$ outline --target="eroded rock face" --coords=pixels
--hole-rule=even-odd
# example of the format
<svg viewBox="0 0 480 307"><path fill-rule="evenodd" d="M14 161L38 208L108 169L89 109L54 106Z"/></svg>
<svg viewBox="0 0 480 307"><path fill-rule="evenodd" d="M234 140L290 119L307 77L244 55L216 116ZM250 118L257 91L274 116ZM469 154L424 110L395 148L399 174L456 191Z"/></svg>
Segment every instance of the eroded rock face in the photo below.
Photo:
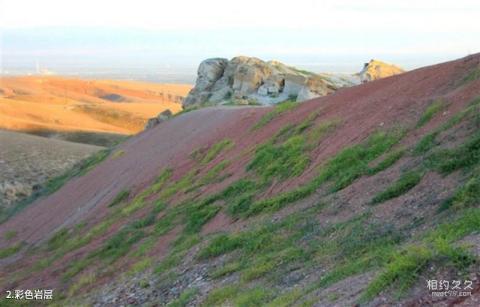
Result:
<svg viewBox="0 0 480 307"><path fill-rule="evenodd" d="M183 102L183 105L191 105L205 103L203 102L207 101L211 94L212 88L217 80L223 75L225 68L229 60L222 58L213 58L202 61L199 66L197 74L197 78L195 86L190 92Z"/></svg>
<svg viewBox="0 0 480 307"><path fill-rule="evenodd" d="M299 92L297 97L297 101L303 101L312 99L318 97L324 96L330 94L334 92L338 89L335 85L331 83L326 81L324 77L318 76L311 76L306 80L304 85Z"/></svg>
<svg viewBox="0 0 480 307"><path fill-rule="evenodd" d="M252 57L239 56L229 60L222 58L214 58L203 61L199 66L196 84L182 103L185 108L194 105L214 105L231 103L240 104L273 104L290 99L295 99L299 102L330 94L343 87L347 87L359 84L364 80L369 81L403 72L400 68L378 61L373 60L366 64L361 73L349 75L345 74L316 74L291 67L277 61L265 61Z"/></svg>
<svg viewBox="0 0 480 307"><path fill-rule="evenodd" d="M268 104L275 103L286 100L297 95L300 90L303 86L305 81L310 74L306 72L302 72L276 61L265 62L257 58L252 57L238 56L229 61L225 59L209 59L202 62L198 70L197 82L195 86L184 101L183 105L188 106L198 104L219 104L231 102L233 99L237 104L252 102L263 104Z"/></svg>
<svg viewBox="0 0 480 307"><path fill-rule="evenodd" d="M372 59L370 62L364 64L364 68L362 70L359 74L360 78L363 83L376 80L387 77L399 74L404 72L404 70L397 66L390 64L377 60Z"/></svg>

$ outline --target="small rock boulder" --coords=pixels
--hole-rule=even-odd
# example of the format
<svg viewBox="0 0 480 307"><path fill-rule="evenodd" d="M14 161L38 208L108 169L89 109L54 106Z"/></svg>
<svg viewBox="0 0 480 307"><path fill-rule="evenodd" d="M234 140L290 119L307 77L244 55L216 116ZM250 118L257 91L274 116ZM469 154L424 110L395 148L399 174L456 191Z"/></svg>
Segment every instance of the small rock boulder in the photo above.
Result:
<svg viewBox="0 0 480 307"><path fill-rule="evenodd" d="M306 80L304 85L299 92L297 97L297 101L299 102L312 99L318 97L325 96L334 92L338 89L338 88L331 84L326 80L323 77L315 75L310 77Z"/></svg>
<svg viewBox="0 0 480 307"><path fill-rule="evenodd" d="M156 117L148 119L148 120L145 126L145 130L150 129L156 126L162 122L168 120L173 115L171 111L168 109L162 112Z"/></svg>
<svg viewBox="0 0 480 307"><path fill-rule="evenodd" d="M199 67L197 73L197 77L195 87L189 92L188 96L184 100L182 105L187 106L204 103L208 100L211 94L211 90L217 80L221 78L228 63L228 60L223 58L213 58L202 61Z"/></svg>
<svg viewBox="0 0 480 307"><path fill-rule="evenodd" d="M363 69L360 71L359 76L362 83L364 83L395 75L400 74L405 71L400 67L377 60L372 59L367 63L365 63Z"/></svg>

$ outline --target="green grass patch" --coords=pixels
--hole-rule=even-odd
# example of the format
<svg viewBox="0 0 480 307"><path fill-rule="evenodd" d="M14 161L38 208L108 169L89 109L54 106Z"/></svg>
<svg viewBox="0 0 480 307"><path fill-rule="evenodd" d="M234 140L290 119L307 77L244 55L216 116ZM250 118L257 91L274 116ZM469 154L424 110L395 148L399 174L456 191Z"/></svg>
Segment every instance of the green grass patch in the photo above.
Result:
<svg viewBox="0 0 480 307"><path fill-rule="evenodd" d="M78 293L83 289L92 285L96 282L97 277L95 273L94 272L91 272L84 274L78 278L78 280L73 283L70 287L68 291L68 296L72 296Z"/></svg>
<svg viewBox="0 0 480 307"><path fill-rule="evenodd" d="M309 132L307 136L307 140L309 144L312 144L316 146L319 142L325 138L328 134L332 132L339 127L342 123L343 122L339 119L333 119L329 120L323 121L317 125L312 128Z"/></svg>
<svg viewBox="0 0 480 307"><path fill-rule="evenodd" d="M230 262L215 270L210 274L208 275L214 279L215 279L231 274L240 270L241 270L244 264L240 261L233 261L235 262Z"/></svg>
<svg viewBox="0 0 480 307"><path fill-rule="evenodd" d="M17 232L13 230L10 230L5 232L4 237L6 240L10 240L16 237L17 236Z"/></svg>
<svg viewBox="0 0 480 307"><path fill-rule="evenodd" d="M397 297L406 292L413 284L417 280L419 275L431 264L435 264L441 267L451 267L455 268L461 272L465 270L477 260L462 247L454 246L453 243L467 235L480 229L480 209L465 210L457 219L442 224L435 229L426 234L423 240L419 243L410 245L397 252L393 253L390 260L385 265L383 270L368 286L362 296L361 301L365 302L372 299L381 292L390 287L396 285Z"/></svg>
<svg viewBox="0 0 480 307"><path fill-rule="evenodd" d="M173 171L171 169L167 168L159 175L152 185L148 187L138 194L135 197L128 205L124 207L121 211L123 215L129 215L141 208L145 205L145 199L149 196L159 192L166 184L172 175Z"/></svg>
<svg viewBox="0 0 480 307"><path fill-rule="evenodd" d="M47 243L47 247L49 251L55 250L59 248L70 238L70 234L68 229L64 228L55 233L54 236L49 239Z"/></svg>
<svg viewBox="0 0 480 307"><path fill-rule="evenodd" d="M199 160L201 164L206 164L210 162L216 158L220 153L229 149L233 147L234 146L234 142L232 140L228 139L224 139L212 145L206 152L202 154L201 152L196 154L197 150L193 153L192 154L194 158Z"/></svg>
<svg viewBox="0 0 480 307"><path fill-rule="evenodd" d="M241 276L241 280L244 282L248 282L257 279L274 270L277 265L277 263L276 262L271 260L272 259L264 259L259 261L255 261L251 266L242 272Z"/></svg>
<svg viewBox="0 0 480 307"><path fill-rule="evenodd" d="M406 173L405 173L394 183L388 187L383 191L374 196L372 200L372 204L379 204L385 201L402 195L410 190L414 187L420 182L423 177L423 173L418 171L411 171Z"/></svg>
<svg viewBox="0 0 480 307"><path fill-rule="evenodd" d="M474 81L480 78L480 68L477 67L473 69L462 79L461 84L462 85L464 85Z"/></svg>
<svg viewBox="0 0 480 307"><path fill-rule="evenodd" d="M121 203L127 199L129 199L128 198L130 194L129 190L121 190L110 203L108 206L108 207L112 207L116 205Z"/></svg>
<svg viewBox="0 0 480 307"><path fill-rule="evenodd" d="M196 234L192 234L194 235L184 233L175 240L172 245L170 253L160 264L155 267L154 272L157 274L162 274L173 268L179 264L191 248L200 242L200 237Z"/></svg>
<svg viewBox="0 0 480 307"><path fill-rule="evenodd" d="M291 291L288 292L280 295L266 305L268 307L285 307L294 306L294 303L301 299L303 295L303 294L301 290L296 288ZM302 304L302 306L308 306Z"/></svg>
<svg viewBox="0 0 480 307"><path fill-rule="evenodd" d="M152 262L153 262L151 258L145 258L143 259L142 259L133 264L129 270L129 274L132 275L139 274L137 273L143 272L152 267Z"/></svg>
<svg viewBox="0 0 480 307"><path fill-rule="evenodd" d="M343 150L328 162L322 169L320 176L322 181L333 180L333 186L332 191L336 192L350 185L355 179L368 173L368 164L390 149L393 145L397 144L404 134L404 131L391 132L393 133L378 132L369 137L363 144L355 145L347 148Z"/></svg>
<svg viewBox="0 0 480 307"><path fill-rule="evenodd" d="M242 242L240 237L231 236L224 234L218 236L209 243L207 247L202 250L199 254L199 258L204 259L221 255L234 250L242 246Z"/></svg>
<svg viewBox="0 0 480 307"><path fill-rule="evenodd" d="M221 305L237 295L240 291L240 289L238 285L234 286L227 286L222 288L218 288L211 291L205 300L203 301L202 306L216 306Z"/></svg>
<svg viewBox="0 0 480 307"><path fill-rule="evenodd" d="M476 205L480 203L480 175L476 175L471 177L465 184L458 187L456 191L453 196L443 203L439 209L441 211L452 208L456 210L464 209L468 207Z"/></svg>
<svg viewBox="0 0 480 307"><path fill-rule="evenodd" d="M239 295L233 300L234 306L245 307L254 307L261 306L265 304L273 298L274 294L273 292L262 287L253 287L255 288L245 290L239 293Z"/></svg>
<svg viewBox="0 0 480 307"><path fill-rule="evenodd" d="M256 130L261 128L265 126L269 123L274 119L278 117L282 114L293 109L294 108L298 105L298 103L292 100L287 100L287 101L279 103L273 108L273 110L262 116L258 123L257 123L253 126L252 130Z"/></svg>
<svg viewBox="0 0 480 307"><path fill-rule="evenodd" d="M199 181L198 185L196 185L190 190L194 190L196 188L210 184L220 182L229 176L228 174L226 175L221 176L222 171L229 166L230 162L231 161L225 160L216 165L210 169L208 171Z"/></svg>
<svg viewBox="0 0 480 307"><path fill-rule="evenodd" d="M448 174L456 170L474 166L480 162L480 133L477 132L467 140L467 142L461 145L451 149L445 149L439 150L431 154L427 159L427 165L443 174Z"/></svg>
<svg viewBox="0 0 480 307"><path fill-rule="evenodd" d="M435 131L424 136L418 143L413 150L414 155L420 155L425 153L429 151L437 145L436 140L437 135L438 137L438 133L439 132Z"/></svg>
<svg viewBox="0 0 480 307"><path fill-rule="evenodd" d="M396 296L398 297L405 293L416 281L421 273L432 263L436 263L442 267L448 266L456 268L463 271L475 262L475 258L462 248L454 247L444 240L438 240L432 244L423 244L411 245L394 255L392 260L388 263L380 275L375 278L369 285L362 296L362 301L368 301L387 288L396 283Z"/></svg>
<svg viewBox="0 0 480 307"><path fill-rule="evenodd" d="M418 276L426 267L433 257L432 251L424 246L420 246L412 245L394 256L392 261L388 263L384 271L370 283L363 296L363 300L368 300L374 297L397 280L400 287L399 291L404 291L409 288L418 277Z"/></svg>
<svg viewBox="0 0 480 307"><path fill-rule="evenodd" d="M185 232L192 234L199 232L204 224L205 224L219 212L221 208L220 206L212 205L207 205L203 206L202 204L191 207L187 213L187 218L185 228Z"/></svg>
<svg viewBox="0 0 480 307"><path fill-rule="evenodd" d="M125 227L108 239L100 249L94 253L94 255L111 263L128 253L133 245L139 241L145 236L144 232L135 228Z"/></svg>
<svg viewBox="0 0 480 307"><path fill-rule="evenodd" d="M458 218L442 224L432 231L426 235L426 242L433 242L439 238L445 240L449 242L453 242L460 239L469 234L478 231L480 228L480 209L476 208L471 208L463 211Z"/></svg>
<svg viewBox="0 0 480 307"><path fill-rule="evenodd" d="M154 183L151 187L151 194L159 192L165 185L166 183L171 177L173 173L173 170L169 168L167 168L157 177Z"/></svg>
<svg viewBox="0 0 480 307"><path fill-rule="evenodd" d="M262 287L249 288L245 289L241 289L237 284L233 286L228 286L221 288L214 289L207 297L202 304L202 306L211 306L230 305L242 307L253 307L265 305L269 301L273 298L273 292Z"/></svg>
<svg viewBox="0 0 480 307"><path fill-rule="evenodd" d="M405 153L405 149L401 148L388 153L385 156L379 163L374 166L369 168L367 172L370 176L374 175L378 173L387 169L396 163L399 159L403 157Z"/></svg>
<svg viewBox="0 0 480 307"><path fill-rule="evenodd" d="M167 200L176 194L183 191L184 192L191 188L194 183L195 176L199 173L197 169L193 169L190 171L179 180L171 185L167 186L161 191L159 195L159 199L166 200Z"/></svg>
<svg viewBox="0 0 480 307"><path fill-rule="evenodd" d="M306 152L306 138L300 135L295 135L286 140L285 142L279 145L276 145L271 142L261 145L255 152L254 158L252 160L247 166L248 171L254 171L261 177L264 182L267 182L274 178L284 179L301 175L310 162L310 160Z"/></svg>
<svg viewBox="0 0 480 307"><path fill-rule="evenodd" d="M323 184L329 181L332 182L332 193L344 188L351 184L354 180L361 176L368 174L369 169L368 164L383 154L400 141L404 134L403 130L389 133L382 132L378 132L369 137L365 142L345 148L324 164L319 174L308 183L296 189L283 193L277 195L271 198L256 201L250 205L244 216L251 216L259 214L263 212L270 212L278 210L286 205L304 198L312 194Z"/></svg>
<svg viewBox="0 0 480 307"><path fill-rule="evenodd" d="M3 259L13 255L17 253L22 248L23 244L21 243L17 243L17 244L1 249L0 250L0 259Z"/></svg>
<svg viewBox="0 0 480 307"><path fill-rule="evenodd" d="M168 307L182 307L189 306L190 303L197 294L199 289L195 288L188 288L180 294L180 296L175 300L167 304Z"/></svg>
<svg viewBox="0 0 480 307"><path fill-rule="evenodd" d="M417 123L416 127L419 128L423 126L429 122L438 112L442 111L445 107L445 103L443 100L439 99L437 100L436 100L428 106L422 115Z"/></svg>

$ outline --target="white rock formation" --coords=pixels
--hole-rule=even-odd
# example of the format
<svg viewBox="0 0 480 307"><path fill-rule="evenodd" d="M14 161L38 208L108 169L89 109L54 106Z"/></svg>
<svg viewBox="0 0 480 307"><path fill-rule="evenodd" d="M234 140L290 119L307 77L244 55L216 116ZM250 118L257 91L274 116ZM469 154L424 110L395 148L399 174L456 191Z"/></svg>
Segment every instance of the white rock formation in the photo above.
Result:
<svg viewBox="0 0 480 307"><path fill-rule="evenodd" d="M240 104L273 104L290 99L294 99L298 102L330 94L343 87L347 87L359 84L363 80L370 80L404 71L395 66L382 63L382 65L378 66L379 61L372 61L366 64L361 73L352 75L342 74L316 74L291 67L276 61L266 62L254 57L239 56L229 60L222 58L214 58L203 61L198 68L198 74L195 86L190 92L183 102L184 107L195 105L214 105L231 103ZM375 73L371 72L372 68Z"/></svg>

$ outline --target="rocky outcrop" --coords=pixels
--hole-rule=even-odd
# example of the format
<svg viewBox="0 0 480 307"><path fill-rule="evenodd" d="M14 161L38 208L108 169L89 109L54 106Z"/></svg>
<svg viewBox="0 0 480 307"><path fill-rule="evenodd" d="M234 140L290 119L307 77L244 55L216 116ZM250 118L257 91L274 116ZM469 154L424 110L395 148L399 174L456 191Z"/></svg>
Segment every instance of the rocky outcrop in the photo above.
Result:
<svg viewBox="0 0 480 307"><path fill-rule="evenodd" d="M305 85L308 78L315 75L313 73L302 71L286 65L277 61L272 61L266 62L254 57L239 56L230 60L219 58L208 59L202 62L199 66L197 80L195 86L183 102L184 108L193 105L223 104L227 103L246 104L256 103L261 104L272 104L296 97ZM332 87L332 84L325 84L324 87Z"/></svg>
<svg viewBox="0 0 480 307"><path fill-rule="evenodd" d="M196 84L183 101L183 106L188 107L196 105L241 104L273 104L290 99L294 99L299 102L330 94L343 87L347 87L359 84L363 80L372 80L402 72L398 67L373 60L365 66L361 73L351 75L343 74L316 74L311 72L300 70L277 61L265 61L252 57L239 56L229 60L222 58L214 58L203 61L198 68Z"/></svg>
<svg viewBox="0 0 480 307"><path fill-rule="evenodd" d="M377 60L372 59L370 62L364 64L364 68L362 70L359 74L360 79L362 83L368 82L387 77L399 74L404 72L404 70L397 66L390 64Z"/></svg>
<svg viewBox="0 0 480 307"><path fill-rule="evenodd" d="M171 111L168 109L157 115L159 116L152 118L148 119L146 126L145 124L145 129L150 129L156 126L162 122L168 119L173 115Z"/></svg>
<svg viewBox="0 0 480 307"><path fill-rule="evenodd" d="M306 80L304 86L300 90L297 97L297 101L303 101L330 94L336 91L338 89L332 83L328 82L321 76L312 76Z"/></svg>

